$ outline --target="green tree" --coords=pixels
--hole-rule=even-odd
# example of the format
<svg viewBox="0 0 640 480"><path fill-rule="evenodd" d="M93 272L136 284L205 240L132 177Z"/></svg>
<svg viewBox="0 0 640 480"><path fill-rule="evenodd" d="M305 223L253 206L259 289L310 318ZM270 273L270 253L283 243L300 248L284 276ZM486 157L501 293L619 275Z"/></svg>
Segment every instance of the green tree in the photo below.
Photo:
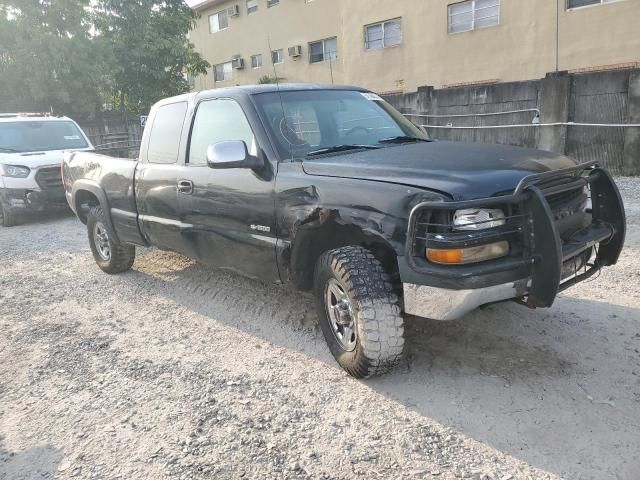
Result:
<svg viewBox="0 0 640 480"><path fill-rule="evenodd" d="M147 113L151 105L162 98L188 92L190 87L185 74L193 76L205 74L210 66L195 50L193 45L188 39L188 33L193 27L197 14L182 0L155 1L151 0L97 0L95 7L95 27L96 39L107 54L106 62L109 66L108 81L105 85L113 107L137 114Z"/></svg>
<svg viewBox="0 0 640 480"><path fill-rule="evenodd" d="M101 101L99 87L102 76L101 63L91 38L90 0L20 0L0 1L0 109L4 111L27 110L69 112L80 114L93 112L101 107Z"/></svg>

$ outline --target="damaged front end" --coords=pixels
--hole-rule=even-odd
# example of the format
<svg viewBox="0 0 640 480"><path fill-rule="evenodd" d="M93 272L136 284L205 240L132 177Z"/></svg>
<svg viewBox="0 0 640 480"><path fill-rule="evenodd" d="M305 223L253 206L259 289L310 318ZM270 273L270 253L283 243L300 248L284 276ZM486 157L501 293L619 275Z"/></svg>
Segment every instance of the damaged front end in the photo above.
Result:
<svg viewBox="0 0 640 480"><path fill-rule="evenodd" d="M513 192L489 198L456 202L424 202L414 207L410 216L405 256L399 259L400 274L404 285L404 308L406 313L435 319L448 320L458 318L481 305L514 299L532 308L551 306L558 293L595 274L599 269L616 263L623 246L626 230L624 207L618 190L609 173L593 162L570 168L524 177ZM460 212L474 212L487 213L478 221L468 214L464 221L460 220Z"/></svg>

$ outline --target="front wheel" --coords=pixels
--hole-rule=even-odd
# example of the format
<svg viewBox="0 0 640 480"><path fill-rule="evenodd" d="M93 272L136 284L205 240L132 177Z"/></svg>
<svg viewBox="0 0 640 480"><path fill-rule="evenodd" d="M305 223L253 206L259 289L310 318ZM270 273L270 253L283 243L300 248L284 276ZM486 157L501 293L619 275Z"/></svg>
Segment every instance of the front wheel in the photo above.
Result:
<svg viewBox="0 0 640 480"><path fill-rule="evenodd" d="M343 369L353 377L363 378L384 373L397 364L402 355L404 342L403 334L404 328L397 295L393 291L391 282L381 263L367 250L361 247L349 246L326 252L318 260L315 272L314 287L321 328L332 354Z"/></svg>
<svg viewBox="0 0 640 480"><path fill-rule="evenodd" d="M115 242L114 237L107 225L104 212L101 207L92 207L87 218L87 227L90 246L95 260L98 266L105 272L111 274L121 273L130 269L134 263L135 257L135 247L131 245L123 245Z"/></svg>

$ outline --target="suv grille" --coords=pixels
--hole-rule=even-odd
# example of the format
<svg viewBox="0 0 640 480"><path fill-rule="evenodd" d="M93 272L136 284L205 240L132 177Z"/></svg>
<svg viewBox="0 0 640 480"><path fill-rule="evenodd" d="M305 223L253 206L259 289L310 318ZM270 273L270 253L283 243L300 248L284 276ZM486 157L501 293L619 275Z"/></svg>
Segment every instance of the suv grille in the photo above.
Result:
<svg viewBox="0 0 640 480"><path fill-rule="evenodd" d="M39 169L35 177L36 181L42 190L54 189L63 187L60 169L59 167L48 167Z"/></svg>

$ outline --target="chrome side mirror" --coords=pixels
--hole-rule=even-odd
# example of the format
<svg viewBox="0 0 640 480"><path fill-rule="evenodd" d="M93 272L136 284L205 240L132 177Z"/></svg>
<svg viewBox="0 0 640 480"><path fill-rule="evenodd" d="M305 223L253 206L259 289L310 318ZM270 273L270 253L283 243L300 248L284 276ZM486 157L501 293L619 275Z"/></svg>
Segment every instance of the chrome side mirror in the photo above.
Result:
<svg viewBox="0 0 640 480"><path fill-rule="evenodd" d="M263 166L262 160L249 154L246 143L240 140L235 141L225 141L210 145L207 149L207 162L209 167L215 169L226 169L239 168L254 169Z"/></svg>

